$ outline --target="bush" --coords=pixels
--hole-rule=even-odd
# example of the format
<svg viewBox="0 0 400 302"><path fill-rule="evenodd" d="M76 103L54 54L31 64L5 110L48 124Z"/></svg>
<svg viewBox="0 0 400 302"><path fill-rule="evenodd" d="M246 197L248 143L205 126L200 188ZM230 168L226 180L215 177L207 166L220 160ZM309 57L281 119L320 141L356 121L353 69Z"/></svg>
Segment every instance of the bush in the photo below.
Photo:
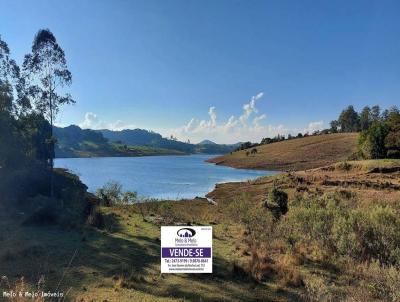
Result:
<svg viewBox="0 0 400 302"><path fill-rule="evenodd" d="M353 252L352 256L358 259L367 260L377 260L384 264L400 265L400 219L398 214L392 207L388 206L383 207L379 205L375 205L370 209L364 209L352 211L347 221L344 221L345 227L338 229L338 238L339 242L346 242ZM339 249L343 254L347 251Z"/></svg>
<svg viewBox="0 0 400 302"><path fill-rule="evenodd" d="M137 193L130 191L123 192L122 185L118 182L114 181L110 181L101 188L96 191L96 196L101 199L101 204L108 207L113 206L133 204L138 202Z"/></svg>
<svg viewBox="0 0 400 302"><path fill-rule="evenodd" d="M89 214L87 218L87 224L96 228L103 228L104 226L104 220L103 216L101 212L97 206L92 206Z"/></svg>
<svg viewBox="0 0 400 302"><path fill-rule="evenodd" d="M400 301L400 269L393 266L382 266L380 262L375 261L370 263L365 263L359 264L351 263L350 271L353 276L353 283L355 283L347 293L347 297L352 301Z"/></svg>
<svg viewBox="0 0 400 302"><path fill-rule="evenodd" d="M269 194L267 201L265 203L265 207L269 209L273 214L276 217L274 218L278 218L282 215L286 214L288 211L288 197L287 193L274 187Z"/></svg>
<svg viewBox="0 0 400 302"><path fill-rule="evenodd" d="M361 206L358 208L351 208L352 203L347 204L342 201L339 202L330 196L305 200L299 205L293 205L282 223L284 223L286 232L281 232L287 242L302 243L308 247L316 246L320 252L325 251L332 255L348 257L364 261L371 261L375 260L386 265L400 265L400 217L398 211L389 205L385 206L378 205L366 206Z"/></svg>
<svg viewBox="0 0 400 302"><path fill-rule="evenodd" d="M287 234L287 236L295 237L290 240L300 241L308 245L312 245L316 246L321 250L325 250L330 252L334 250L332 239L332 230L334 223L336 217L340 217L342 213L341 207L338 206L334 200L327 200L320 198L322 199L312 199L304 201L302 205L297 207L292 207L284 221L294 229L293 234Z"/></svg>
<svg viewBox="0 0 400 302"><path fill-rule="evenodd" d="M122 199L122 185L119 183L115 181L109 181L101 188L96 191L96 196L100 198L102 201L102 205L107 206L112 206L118 204L119 204Z"/></svg>

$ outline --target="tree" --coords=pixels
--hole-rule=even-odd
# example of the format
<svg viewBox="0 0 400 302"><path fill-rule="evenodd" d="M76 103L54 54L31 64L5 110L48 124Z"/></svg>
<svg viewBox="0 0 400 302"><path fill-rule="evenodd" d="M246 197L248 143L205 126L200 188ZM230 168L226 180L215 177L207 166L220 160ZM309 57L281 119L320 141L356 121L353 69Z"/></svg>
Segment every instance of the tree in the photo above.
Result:
<svg viewBox="0 0 400 302"><path fill-rule="evenodd" d="M341 132L357 132L359 129L359 117L358 113L354 110L354 107L350 105L344 110L341 113L338 120L338 123L341 129Z"/></svg>
<svg viewBox="0 0 400 302"><path fill-rule="evenodd" d="M13 102L14 98L14 94L13 87L19 79L20 71L18 66L15 61L11 57L9 48L6 42L2 40L0 35L0 111L5 112L12 114L15 110L15 105Z"/></svg>
<svg viewBox="0 0 400 302"><path fill-rule="evenodd" d="M383 122L374 122L367 131L366 129L361 133L359 141L359 147L360 151L364 158L373 159L385 158L387 155L387 149L385 145L385 139L389 132L389 127Z"/></svg>
<svg viewBox="0 0 400 302"><path fill-rule="evenodd" d="M387 152L387 156L393 158L400 158L400 112L398 108L397 107L393 107L388 110L386 122L389 128L389 132L386 137L385 140L385 146L388 151Z"/></svg>
<svg viewBox="0 0 400 302"><path fill-rule="evenodd" d="M382 120L387 120L389 115L389 111L390 110L386 109L382 112L381 116Z"/></svg>
<svg viewBox="0 0 400 302"><path fill-rule="evenodd" d="M54 195L53 171L54 167L54 149L55 141L53 137L53 121L61 105L75 103L70 94L60 94L59 89L65 86L69 86L72 81L72 76L70 71L68 70L64 52L58 44L54 35L49 29L40 29L36 35L33 42L31 53L25 56L23 64L23 73L28 82L26 89L26 93L31 97L35 105L35 109L49 120L51 128L48 140L52 151L50 155L51 181L50 187L52 198Z"/></svg>
<svg viewBox="0 0 400 302"><path fill-rule="evenodd" d="M372 116L370 107L369 106L365 106L362 110L360 114L360 127L361 131L366 130L368 129L371 124L372 120Z"/></svg>
<svg viewBox="0 0 400 302"><path fill-rule="evenodd" d="M267 200L264 205L265 205L265 207L269 209L275 217L275 218L279 218L282 215L286 214L288 211L288 194L284 191L278 189L278 188L274 187L273 188L270 192Z"/></svg>
<svg viewBox="0 0 400 302"><path fill-rule="evenodd" d="M14 88L15 88L19 78L19 68L15 61L11 57L9 48L6 42L2 40L0 35L0 167L12 167L15 169L17 163L22 163L21 156L20 139L16 136L17 122L15 119L16 108L17 108L14 97Z"/></svg>
<svg viewBox="0 0 400 302"><path fill-rule="evenodd" d="M376 105L371 108L371 121L373 122L377 122L381 120L380 109L381 108L377 105Z"/></svg>
<svg viewBox="0 0 400 302"><path fill-rule="evenodd" d="M243 150L247 149L253 146L254 145L250 142L244 142L246 143L242 143L236 150L236 151Z"/></svg>

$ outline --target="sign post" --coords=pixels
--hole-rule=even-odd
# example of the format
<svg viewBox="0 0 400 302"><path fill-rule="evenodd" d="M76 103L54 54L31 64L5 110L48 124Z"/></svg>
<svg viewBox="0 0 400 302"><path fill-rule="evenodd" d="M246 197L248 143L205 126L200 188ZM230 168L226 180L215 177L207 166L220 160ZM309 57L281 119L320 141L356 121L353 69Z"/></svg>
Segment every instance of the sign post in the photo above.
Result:
<svg viewBox="0 0 400 302"><path fill-rule="evenodd" d="M212 226L161 226L161 273L212 273Z"/></svg>

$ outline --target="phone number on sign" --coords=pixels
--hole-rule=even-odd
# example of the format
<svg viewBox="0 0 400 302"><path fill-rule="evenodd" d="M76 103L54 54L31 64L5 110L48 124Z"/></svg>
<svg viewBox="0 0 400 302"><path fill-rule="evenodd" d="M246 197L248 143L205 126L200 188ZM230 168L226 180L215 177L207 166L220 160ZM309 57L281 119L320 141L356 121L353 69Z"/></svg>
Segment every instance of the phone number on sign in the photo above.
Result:
<svg viewBox="0 0 400 302"><path fill-rule="evenodd" d="M176 259L165 259L163 260L167 263L208 263L208 260L210 259L185 259L180 258Z"/></svg>

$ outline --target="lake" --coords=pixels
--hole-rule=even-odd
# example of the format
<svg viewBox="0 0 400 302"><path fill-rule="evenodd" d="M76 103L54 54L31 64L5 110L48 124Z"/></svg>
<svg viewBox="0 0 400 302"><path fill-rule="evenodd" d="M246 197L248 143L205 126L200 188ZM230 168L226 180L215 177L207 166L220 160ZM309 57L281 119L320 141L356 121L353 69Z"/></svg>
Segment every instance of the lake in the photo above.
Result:
<svg viewBox="0 0 400 302"><path fill-rule="evenodd" d="M94 192L108 181L117 181L122 184L124 190L136 191L140 197L163 199L172 199L193 198L197 196L203 197L214 188L217 183L249 180L265 175L273 175L277 173L273 171L263 171L240 169L236 169L223 166L219 166L204 162L209 158L216 156L214 155L190 155L186 156L159 156L137 157L111 157L89 158L59 158L55 160L55 166L61 168L65 168L78 175L83 182L88 186L90 192Z"/></svg>

